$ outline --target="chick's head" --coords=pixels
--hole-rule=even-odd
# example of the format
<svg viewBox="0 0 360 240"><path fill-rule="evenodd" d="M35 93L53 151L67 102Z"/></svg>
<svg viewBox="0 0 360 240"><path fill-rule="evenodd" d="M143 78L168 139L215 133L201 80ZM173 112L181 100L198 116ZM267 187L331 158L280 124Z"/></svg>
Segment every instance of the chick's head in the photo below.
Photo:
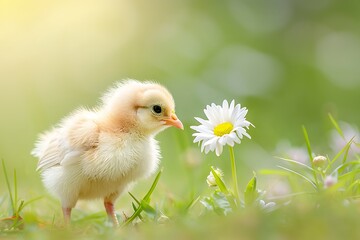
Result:
<svg viewBox="0 0 360 240"><path fill-rule="evenodd" d="M173 126L178 128L183 129L183 126L181 122L177 117L175 113L175 106L173 98L169 91L160 85L156 84L148 84L138 98L137 115L140 125L147 131L156 133L161 131L168 127Z"/></svg>
<svg viewBox="0 0 360 240"><path fill-rule="evenodd" d="M155 134L171 126L183 129L183 124L177 117L175 113L175 105L173 97L166 88L159 84L151 82L141 82L133 80L122 82L112 89L104 96L103 100L106 112L115 120L115 124L119 125L118 127L123 129L131 127L146 134Z"/></svg>

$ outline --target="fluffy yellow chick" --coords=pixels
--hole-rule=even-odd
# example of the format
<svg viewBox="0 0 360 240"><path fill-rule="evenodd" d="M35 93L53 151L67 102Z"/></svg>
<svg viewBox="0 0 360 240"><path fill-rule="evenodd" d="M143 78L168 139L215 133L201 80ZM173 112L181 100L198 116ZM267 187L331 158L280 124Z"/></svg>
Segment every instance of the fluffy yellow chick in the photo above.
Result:
<svg viewBox="0 0 360 240"><path fill-rule="evenodd" d="M41 171L43 183L47 189L61 200L64 219L66 224L70 223L71 211L79 199L94 199L99 198L103 199L106 212L115 225L119 225L114 208L114 203L121 193L132 183L153 173L158 166L160 155L158 143L153 137L158 133L168 127L172 126L183 129L182 123L175 114L175 107L173 98L167 89L160 85L152 82L141 82L133 80L128 80L119 83L108 91L102 98L102 104L94 110L79 109L63 119L56 127L40 136L32 154L39 159L37 170Z"/></svg>

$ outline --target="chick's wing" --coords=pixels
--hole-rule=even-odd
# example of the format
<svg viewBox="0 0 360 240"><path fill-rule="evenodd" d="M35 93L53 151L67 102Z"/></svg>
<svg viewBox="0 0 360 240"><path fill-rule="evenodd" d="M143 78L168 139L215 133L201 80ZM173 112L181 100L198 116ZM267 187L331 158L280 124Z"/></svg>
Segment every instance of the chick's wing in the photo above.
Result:
<svg viewBox="0 0 360 240"><path fill-rule="evenodd" d="M40 139L32 153L35 156L39 158L37 169L38 170L42 171L55 166L66 166L78 163L81 159L82 155L89 149L97 147L99 134L97 125L93 120L88 112L81 112L79 111L63 121L61 125L57 128L40 136Z"/></svg>

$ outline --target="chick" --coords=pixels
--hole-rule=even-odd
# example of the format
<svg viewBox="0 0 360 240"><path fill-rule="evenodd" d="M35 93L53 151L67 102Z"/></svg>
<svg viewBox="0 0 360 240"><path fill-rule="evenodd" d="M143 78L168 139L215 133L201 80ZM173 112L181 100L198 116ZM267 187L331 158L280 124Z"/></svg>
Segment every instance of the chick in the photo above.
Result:
<svg viewBox="0 0 360 240"><path fill-rule="evenodd" d="M167 89L160 85L152 82L141 82L134 80L127 80L118 83L105 94L99 107L93 110L79 109L63 119L56 127L40 136L32 152L33 156L39 158L37 170L41 172L42 180L48 191L58 197L61 201L65 224L70 223L71 211L79 199L102 199L108 216L117 227L118 223L114 208L114 202L131 184L142 178L148 177L155 171L159 163L160 153L158 143L154 138L156 134L170 126L183 129L183 125L174 112L175 106L173 98Z"/></svg>

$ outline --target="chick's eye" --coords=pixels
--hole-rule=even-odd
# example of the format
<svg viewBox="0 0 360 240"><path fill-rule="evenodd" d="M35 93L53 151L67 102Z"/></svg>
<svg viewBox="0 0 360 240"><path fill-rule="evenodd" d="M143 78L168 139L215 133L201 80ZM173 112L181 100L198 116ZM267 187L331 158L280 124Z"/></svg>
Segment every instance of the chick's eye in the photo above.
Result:
<svg viewBox="0 0 360 240"><path fill-rule="evenodd" d="M160 114L162 111L162 107L158 105L154 105L152 108L153 112L157 114Z"/></svg>

